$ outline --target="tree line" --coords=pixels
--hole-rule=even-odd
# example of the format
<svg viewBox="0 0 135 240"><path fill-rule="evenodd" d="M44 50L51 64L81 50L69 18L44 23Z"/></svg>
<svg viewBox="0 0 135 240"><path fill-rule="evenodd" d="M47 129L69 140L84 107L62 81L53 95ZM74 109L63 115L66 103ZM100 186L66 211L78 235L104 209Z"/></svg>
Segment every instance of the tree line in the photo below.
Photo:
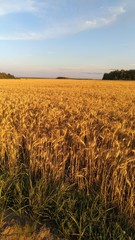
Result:
<svg viewBox="0 0 135 240"><path fill-rule="evenodd" d="M103 78L101 79L106 80L135 80L135 70L114 70L116 71L112 71L109 73L104 73Z"/></svg>
<svg viewBox="0 0 135 240"><path fill-rule="evenodd" d="M15 76L9 73L0 72L0 79L15 79Z"/></svg>

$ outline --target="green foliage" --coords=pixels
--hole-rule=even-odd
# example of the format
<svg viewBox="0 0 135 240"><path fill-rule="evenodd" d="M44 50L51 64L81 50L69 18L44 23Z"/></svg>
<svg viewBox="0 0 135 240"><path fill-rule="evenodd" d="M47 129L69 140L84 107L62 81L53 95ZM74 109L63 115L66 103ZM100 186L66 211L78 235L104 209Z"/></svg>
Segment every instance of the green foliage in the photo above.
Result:
<svg viewBox="0 0 135 240"><path fill-rule="evenodd" d="M15 77L13 74L12 76L9 72L8 74L3 72L0 72L0 79L14 79Z"/></svg>
<svg viewBox="0 0 135 240"><path fill-rule="evenodd" d="M103 76L103 80L135 80L135 70L115 70L117 71L112 71L109 73L105 73Z"/></svg>
<svg viewBox="0 0 135 240"><path fill-rule="evenodd" d="M74 184L70 184L62 183L62 181L52 182L41 179L36 182L32 180L33 178L28 170L21 169L17 174L11 175L9 173L1 174L0 179L0 208L1 212L11 212L11 218L13 214L20 218L20 223L23 219L24 224L29 222L35 224L37 221L37 226L50 223L48 224L54 229L56 229L62 239L69 240L84 240L88 239L103 240L132 240L134 236L135 232L132 226L131 227L126 218L115 207L105 206L100 193L100 188L97 192L93 191L88 193L87 189L80 189ZM6 215L2 215L6 220Z"/></svg>

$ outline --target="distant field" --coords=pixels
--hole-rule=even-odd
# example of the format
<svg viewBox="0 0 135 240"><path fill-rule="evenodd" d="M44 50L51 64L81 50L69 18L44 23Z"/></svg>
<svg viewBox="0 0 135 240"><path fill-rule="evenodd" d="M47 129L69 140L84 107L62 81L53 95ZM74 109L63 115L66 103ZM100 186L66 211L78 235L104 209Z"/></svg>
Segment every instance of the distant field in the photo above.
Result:
<svg viewBox="0 0 135 240"><path fill-rule="evenodd" d="M52 219L51 210L46 213L48 218L41 214L44 205L40 206L39 202L46 202L42 193L43 188L36 183L47 182L53 186L56 182L69 185L75 184L76 189L85 190L86 197L99 193L103 201L105 209L116 208L119 214L127 218L128 223L134 226L135 214L135 82L83 80L57 80L19 79L17 80L0 80L0 188L0 204L1 212L11 209L18 214L30 215L30 210L34 216ZM114 232L120 229L120 223L118 229L103 238L101 230L101 237L95 235L95 230L92 231L90 227L85 229L87 218L82 222L83 229L81 234L78 226L71 231L71 227L66 223L60 227L60 231L67 236L63 239L90 239L108 239L116 239ZM119 231L121 239L134 239L129 235L127 236L124 229ZM72 227L75 223L75 216L71 214L67 211L72 221ZM25 175L26 179L17 180ZM38 200L33 200L35 195ZM31 180L27 179L28 174ZM37 203L38 208L34 208ZM57 218L57 224L60 224ZM29 189L25 186L29 185Z"/></svg>

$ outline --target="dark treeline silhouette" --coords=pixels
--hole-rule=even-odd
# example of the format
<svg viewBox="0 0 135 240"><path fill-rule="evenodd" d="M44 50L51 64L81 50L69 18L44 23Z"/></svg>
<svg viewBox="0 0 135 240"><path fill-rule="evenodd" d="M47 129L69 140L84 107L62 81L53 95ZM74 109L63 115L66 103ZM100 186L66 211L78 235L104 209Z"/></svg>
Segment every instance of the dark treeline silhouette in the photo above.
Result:
<svg viewBox="0 0 135 240"><path fill-rule="evenodd" d="M10 74L11 73L8 73L0 72L0 79L15 79L15 76Z"/></svg>
<svg viewBox="0 0 135 240"><path fill-rule="evenodd" d="M65 77L60 76L55 79L67 79L69 78Z"/></svg>
<svg viewBox="0 0 135 240"><path fill-rule="evenodd" d="M116 71L112 71L109 73L104 73L103 78L101 79L106 80L135 80L135 70L114 70Z"/></svg>

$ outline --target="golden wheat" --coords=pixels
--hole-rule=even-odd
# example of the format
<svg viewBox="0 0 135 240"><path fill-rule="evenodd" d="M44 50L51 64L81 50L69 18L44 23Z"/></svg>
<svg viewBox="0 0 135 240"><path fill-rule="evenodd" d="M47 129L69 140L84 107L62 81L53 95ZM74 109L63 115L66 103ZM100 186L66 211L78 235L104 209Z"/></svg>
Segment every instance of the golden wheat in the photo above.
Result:
<svg viewBox="0 0 135 240"><path fill-rule="evenodd" d="M30 169L31 173L37 177L50 178L54 180L61 178L65 181L75 182L81 187L86 187L90 190L92 186L100 186L105 202L111 201L114 204L118 205L120 209L133 218L135 213L135 184L134 186L135 167L135 82L92 81L54 80L0 80L0 168L3 170L8 168L10 172L17 172L19 168L23 166Z"/></svg>

